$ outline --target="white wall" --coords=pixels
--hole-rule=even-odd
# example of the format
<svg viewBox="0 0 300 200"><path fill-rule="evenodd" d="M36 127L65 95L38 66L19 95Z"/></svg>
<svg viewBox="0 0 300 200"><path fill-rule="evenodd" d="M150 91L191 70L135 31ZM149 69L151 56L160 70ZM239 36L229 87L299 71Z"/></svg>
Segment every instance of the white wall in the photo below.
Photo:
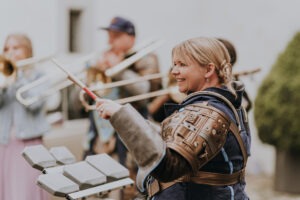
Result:
<svg viewBox="0 0 300 200"><path fill-rule="evenodd" d="M123 0L58 0L54 1L26 0L0 0L1 4L0 11L0 22L1 26L0 39L0 47L8 33L16 31L26 32L33 40L36 55L43 55L55 52L66 53L68 23L65 14L66 9L77 6L84 9L84 18L83 33L86 38L83 45L84 52L106 49L106 32L97 30L98 26L107 26L113 16L119 15L131 19L136 25L139 42L149 38L158 38L166 40L165 45L157 50L163 71L167 70L170 65L170 51L174 45L188 38L202 36L222 37L233 42L238 52L238 61L235 67L235 72L260 67L262 71L254 75L252 79L248 77L242 77L251 98L254 99L258 87L281 51L283 51L287 43L296 32L300 30L300 16L299 11L300 1L294 0L254 0L250 1L230 0L225 1L213 0ZM253 169L269 173L273 170L271 163L275 160L272 148L261 145L256 135L256 131L253 120L253 114L251 111L250 118L254 140L253 155L250 161L254 159Z"/></svg>
<svg viewBox="0 0 300 200"><path fill-rule="evenodd" d="M69 25L69 10L75 10L77 9L82 11L81 18L79 23L80 23L81 30L79 34L80 36L80 42L79 40L81 52L79 53L88 53L91 51L92 37L91 39L92 34L90 30L90 25L91 25L90 21L92 20L92 14L90 4L91 1L75 0L58 0L56 1L57 5L58 14L56 17L56 28L57 28L56 32L58 40L58 46L57 51L61 53L65 53L68 52Z"/></svg>
<svg viewBox="0 0 300 200"><path fill-rule="evenodd" d="M34 51L35 55L46 55L51 53L55 51L56 47L56 26L57 18L56 5L55 1L24 0L0 0L0 22L1 26L0 37L0 47L2 52L3 43L7 35L14 32L19 32L27 34L32 40L34 47Z"/></svg>
<svg viewBox="0 0 300 200"><path fill-rule="evenodd" d="M0 22L1 26L0 39L0 43L1 49L7 35L14 32L19 32L27 34L32 39L35 55L40 56L52 54L64 54L68 52L68 42L69 18L68 13L70 9L78 9L82 10L81 25L82 29L81 36L85 40L80 41L82 52L87 53L91 51L92 37L90 30L90 25L91 15L90 4L88 1L74 0L53 0L49 1L31 0L0 0L1 4L0 11Z"/></svg>

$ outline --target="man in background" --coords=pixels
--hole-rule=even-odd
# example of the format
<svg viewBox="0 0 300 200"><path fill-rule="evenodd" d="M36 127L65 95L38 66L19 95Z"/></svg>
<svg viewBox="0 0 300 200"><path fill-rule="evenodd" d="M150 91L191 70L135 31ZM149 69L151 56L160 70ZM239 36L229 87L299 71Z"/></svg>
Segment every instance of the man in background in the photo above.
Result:
<svg viewBox="0 0 300 200"><path fill-rule="evenodd" d="M103 74L107 70L112 68L121 62L137 53L137 52L134 48L136 41L136 32L134 24L129 20L119 16L113 18L108 26L104 27L100 27L100 29L106 31L108 35L108 40L109 48L101 54L94 67ZM131 158L122 142L115 133L114 129L110 126L109 122L98 117L97 112L91 112L90 120L91 124L89 132L89 154L105 153L112 154L116 153L120 163L128 168L131 172L131 176L135 181L135 177L137 168L134 162ZM136 61L134 64L115 74L111 79L111 82L138 78L145 75L159 72L159 64L156 54L151 53ZM160 89L162 86L160 80L152 80L150 81L145 81L127 85L117 88L112 88L109 93L104 96L105 98L116 99L120 99L137 95L143 94ZM148 118L147 104L149 100L142 100L130 103L146 118ZM136 191L124 191L122 199L132 199L136 192Z"/></svg>

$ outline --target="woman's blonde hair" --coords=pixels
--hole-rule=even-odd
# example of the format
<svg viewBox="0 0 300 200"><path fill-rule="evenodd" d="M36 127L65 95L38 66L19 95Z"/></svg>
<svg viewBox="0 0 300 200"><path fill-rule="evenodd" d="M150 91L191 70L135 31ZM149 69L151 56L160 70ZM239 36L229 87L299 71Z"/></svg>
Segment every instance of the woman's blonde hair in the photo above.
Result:
<svg viewBox="0 0 300 200"><path fill-rule="evenodd" d="M5 48L7 41L11 38L12 38L16 39L25 50L26 56L28 58L33 56L33 52L32 43L28 36L24 34L20 33L12 33L14 34L9 34L6 38L4 48ZM4 49L3 50L4 52Z"/></svg>
<svg viewBox="0 0 300 200"><path fill-rule="evenodd" d="M230 91L236 96L236 93L231 84L232 80L232 67L230 63L230 56L225 46L219 41L215 38L201 37L189 39L175 46L172 51L172 58L176 57L182 59L186 63L190 63L195 62L204 67L211 63L215 65L217 74L219 79L220 83L227 86Z"/></svg>

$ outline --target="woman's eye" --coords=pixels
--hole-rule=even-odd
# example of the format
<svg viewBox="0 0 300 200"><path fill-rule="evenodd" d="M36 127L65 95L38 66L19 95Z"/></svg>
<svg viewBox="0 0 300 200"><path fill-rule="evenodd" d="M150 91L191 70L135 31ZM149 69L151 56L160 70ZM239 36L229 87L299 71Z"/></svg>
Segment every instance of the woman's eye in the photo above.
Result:
<svg viewBox="0 0 300 200"><path fill-rule="evenodd" d="M187 64L183 63L179 63L179 67L182 67L183 68L187 66Z"/></svg>

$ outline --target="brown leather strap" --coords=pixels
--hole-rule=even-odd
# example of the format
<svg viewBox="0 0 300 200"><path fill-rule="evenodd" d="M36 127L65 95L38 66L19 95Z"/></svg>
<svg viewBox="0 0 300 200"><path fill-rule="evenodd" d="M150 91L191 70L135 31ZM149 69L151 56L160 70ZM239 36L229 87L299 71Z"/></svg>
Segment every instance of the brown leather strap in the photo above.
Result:
<svg viewBox="0 0 300 200"><path fill-rule="evenodd" d="M243 169L239 171L232 174L224 174L208 172L200 171L195 175L192 177L188 178L188 182L191 182L199 184L203 184L213 186L218 186L233 185L240 182L244 180L245 176L245 169ZM187 181L186 177L185 178L179 179L172 182L163 183L156 180L156 179L150 184L149 184L147 188L148 192L148 196L151 197L158 193L159 192L164 190L179 182L183 182Z"/></svg>
<svg viewBox="0 0 300 200"><path fill-rule="evenodd" d="M239 145L242 152L243 157L244 161L243 164L243 168L247 167L246 166L247 161L248 157L247 153L246 148L243 141L242 140L238 127L232 122L229 127L231 131L234 135L237 140Z"/></svg>
<svg viewBox="0 0 300 200"><path fill-rule="evenodd" d="M194 176L190 178L191 182L199 184L202 184L214 186L218 186L233 185L244 180L245 174L245 169L243 169L239 171L232 174L225 174L208 172L200 171Z"/></svg>

